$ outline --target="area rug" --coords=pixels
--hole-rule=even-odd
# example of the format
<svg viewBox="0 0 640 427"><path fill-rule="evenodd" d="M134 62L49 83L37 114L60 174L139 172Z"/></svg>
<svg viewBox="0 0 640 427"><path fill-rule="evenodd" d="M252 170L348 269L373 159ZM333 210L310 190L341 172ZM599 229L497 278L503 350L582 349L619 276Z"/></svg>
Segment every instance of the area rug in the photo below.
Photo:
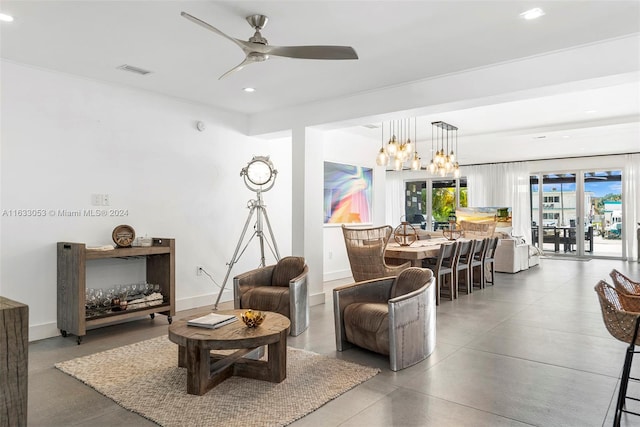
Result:
<svg viewBox="0 0 640 427"><path fill-rule="evenodd" d="M55 367L83 382L114 401L123 407L163 426L284 426L302 417L377 374L380 370L290 347L287 353L287 378L281 383L272 383L233 376L202 396L186 394L186 369L177 367L177 345L169 341L166 335L156 338L59 363Z"/></svg>

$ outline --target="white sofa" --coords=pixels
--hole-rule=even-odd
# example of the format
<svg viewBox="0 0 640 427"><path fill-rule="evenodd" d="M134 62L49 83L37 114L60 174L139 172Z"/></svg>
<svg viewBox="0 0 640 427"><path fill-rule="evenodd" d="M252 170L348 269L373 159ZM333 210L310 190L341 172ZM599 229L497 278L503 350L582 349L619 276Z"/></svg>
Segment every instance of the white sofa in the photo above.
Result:
<svg viewBox="0 0 640 427"><path fill-rule="evenodd" d="M498 245L495 252L495 271L511 273L516 273L529 268L529 245L516 239L507 238L498 240Z"/></svg>
<svg viewBox="0 0 640 427"><path fill-rule="evenodd" d="M499 272L514 273L525 270L531 267L539 264L540 256L538 249L528 244L520 238L500 238L495 254L495 270Z"/></svg>

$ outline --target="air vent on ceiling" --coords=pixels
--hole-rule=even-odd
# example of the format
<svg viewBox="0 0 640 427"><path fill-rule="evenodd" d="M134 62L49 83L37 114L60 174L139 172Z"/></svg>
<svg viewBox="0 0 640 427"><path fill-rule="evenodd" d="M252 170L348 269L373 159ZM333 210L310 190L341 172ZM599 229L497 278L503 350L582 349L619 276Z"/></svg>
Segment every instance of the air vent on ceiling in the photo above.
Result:
<svg viewBox="0 0 640 427"><path fill-rule="evenodd" d="M380 127L379 125L373 124L365 124L361 126L367 128L372 129L376 129Z"/></svg>
<svg viewBox="0 0 640 427"><path fill-rule="evenodd" d="M142 75L146 75L151 73L152 72L141 68L125 64L118 67L116 68L126 71Z"/></svg>

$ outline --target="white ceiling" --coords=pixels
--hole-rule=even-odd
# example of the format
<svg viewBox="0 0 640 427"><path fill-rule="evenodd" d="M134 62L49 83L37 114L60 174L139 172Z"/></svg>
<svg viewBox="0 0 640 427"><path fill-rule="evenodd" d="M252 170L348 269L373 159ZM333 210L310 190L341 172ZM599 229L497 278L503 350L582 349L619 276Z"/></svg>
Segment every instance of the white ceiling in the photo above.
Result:
<svg viewBox="0 0 640 427"><path fill-rule="evenodd" d="M14 16L14 23L0 23L0 57L11 61L115 83L127 85L246 114L254 114L367 92L420 80L611 39L640 33L640 1L531 1L527 0L469 1L49 1L2 1L0 11ZM527 139L546 133L541 145L563 136L563 129L582 132L627 127L637 139L640 113L640 86L638 81L614 86L450 112L434 119L454 122L464 115L465 136L494 139L496 134ZM272 45L332 44L353 46L361 59L354 61L317 61L273 57L265 62L252 65L219 81L219 76L242 61L243 53L235 44L179 16L184 10L234 37L247 40L253 33L244 16L261 12L271 19L262 33ZM524 21L518 14L532 7L542 7L547 14L536 21ZM115 69L124 63L153 71L148 76L141 76ZM251 95L240 90L248 85L257 89ZM638 151L628 140L622 150ZM366 134L379 135L380 131L357 128Z"/></svg>

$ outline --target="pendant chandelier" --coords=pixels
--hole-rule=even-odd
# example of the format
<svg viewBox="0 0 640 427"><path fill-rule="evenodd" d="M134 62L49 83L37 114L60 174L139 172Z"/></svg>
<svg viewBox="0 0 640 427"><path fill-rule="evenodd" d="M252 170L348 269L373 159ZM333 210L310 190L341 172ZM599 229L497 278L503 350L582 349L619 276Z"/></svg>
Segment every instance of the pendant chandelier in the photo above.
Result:
<svg viewBox="0 0 640 427"><path fill-rule="evenodd" d="M405 168L405 162L411 170L420 170L421 166L421 160L415 148L417 122L416 118L413 118L414 140L412 141L410 136L411 130L411 119L406 119L390 121L388 126L389 132L389 138L385 147L385 127L383 122L381 135L382 144L376 159L377 166L388 166L391 162L394 170L399 171Z"/></svg>
<svg viewBox="0 0 640 427"><path fill-rule="evenodd" d="M460 171L456 156L458 147L458 128L442 121L431 122L432 128L432 159L427 169L433 175L438 175L443 177L450 173L456 178L460 176Z"/></svg>

